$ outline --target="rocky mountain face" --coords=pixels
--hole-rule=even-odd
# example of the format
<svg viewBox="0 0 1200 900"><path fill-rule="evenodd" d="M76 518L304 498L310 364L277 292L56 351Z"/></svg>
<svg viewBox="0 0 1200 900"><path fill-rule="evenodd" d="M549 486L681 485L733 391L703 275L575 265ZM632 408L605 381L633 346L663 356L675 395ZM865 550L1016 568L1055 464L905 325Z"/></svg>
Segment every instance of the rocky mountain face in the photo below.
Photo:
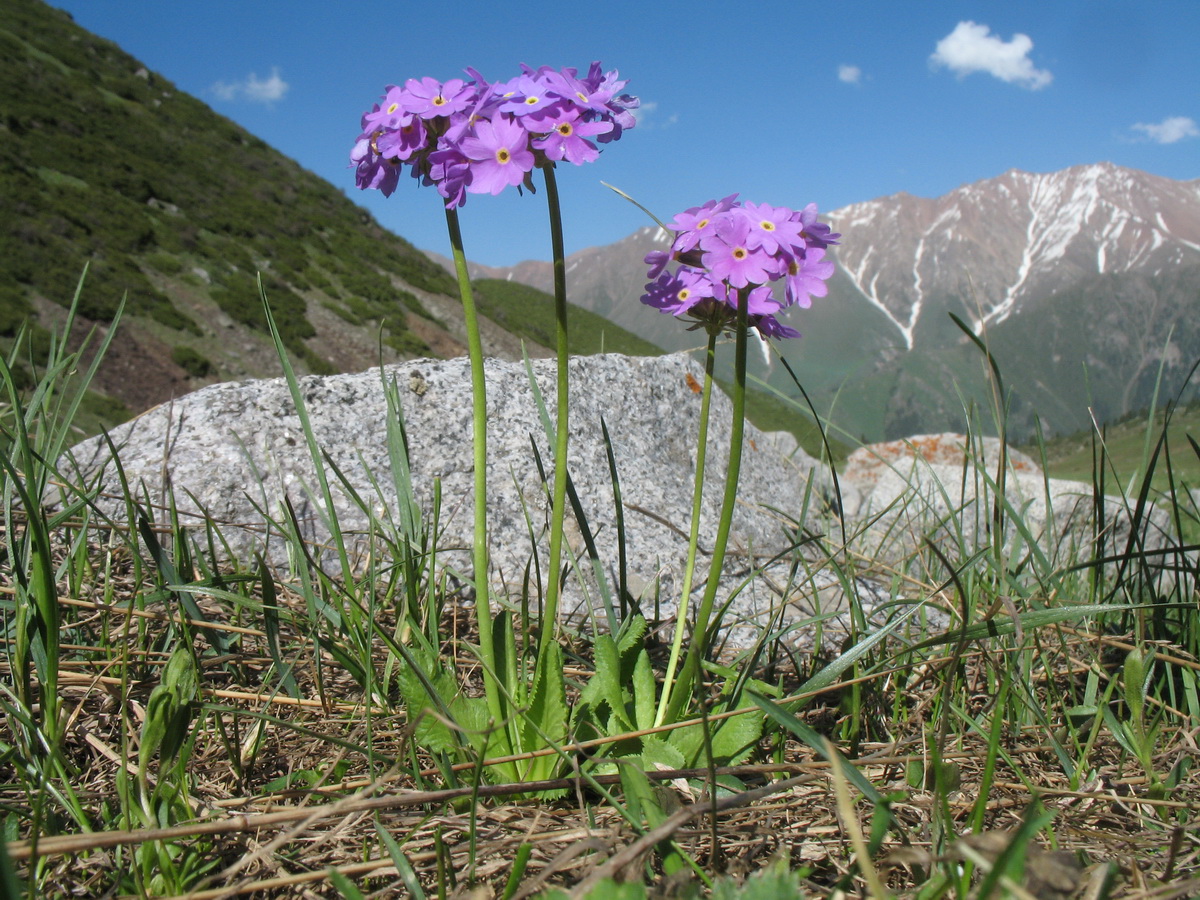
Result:
<svg viewBox="0 0 1200 900"><path fill-rule="evenodd" d="M909 350L917 347L917 332L942 311L960 311L978 335L1096 275L1154 274L1200 262L1200 181L1180 182L1108 164L1095 164L1043 175L1012 170L998 177L959 188L941 198L925 199L903 193L839 209L828 216L832 225L848 237L838 252L839 263L856 290L888 317Z"/></svg>
<svg viewBox="0 0 1200 900"><path fill-rule="evenodd" d="M1087 426L1090 407L1101 422L1150 404L1162 368L1162 393L1174 395L1200 354L1200 180L1181 182L1101 162L1046 174L1012 171L929 200L903 193L837 209L826 218L844 238L834 254L838 267L829 296L788 319L809 337L782 349L810 395L833 412L833 421L852 436L877 440L921 432L961 429L972 401L985 410L993 396L980 351L947 314L953 314L989 347L1010 389L1010 432L1019 438L1032 430L1035 414L1051 434ZM571 302L595 311L671 350L700 343L677 323L637 303L645 280L642 256L670 240L659 228L648 226L609 246L584 250L567 260ZM550 284L550 264L527 262L507 270L486 269L487 275L543 286ZM759 374L789 394L799 394L780 366L761 366Z"/></svg>

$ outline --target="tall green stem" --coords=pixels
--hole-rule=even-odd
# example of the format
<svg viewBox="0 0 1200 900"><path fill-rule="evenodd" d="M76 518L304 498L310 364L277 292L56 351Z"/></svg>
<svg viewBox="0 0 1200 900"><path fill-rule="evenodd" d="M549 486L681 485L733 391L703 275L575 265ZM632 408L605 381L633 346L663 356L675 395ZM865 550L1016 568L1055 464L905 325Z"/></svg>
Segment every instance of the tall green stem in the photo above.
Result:
<svg viewBox="0 0 1200 900"><path fill-rule="evenodd" d="M475 512L473 557L477 616L486 695L490 715L497 726L505 721L505 703L497 678L492 630L492 613L488 586L487 483L486 385L481 338L459 223L456 210L446 209L446 220L463 309L471 372L473 403L474 490Z"/></svg>
<svg viewBox="0 0 1200 900"><path fill-rule="evenodd" d="M736 323L734 381L732 399L732 418L729 456L723 504L704 595L697 616L690 648L676 685L663 688L672 692L667 709L666 721L675 722L690 697L703 657L707 650L706 639L709 624L718 589L736 502L743 442L746 382L748 307L748 289L739 290Z"/></svg>
<svg viewBox="0 0 1200 900"><path fill-rule="evenodd" d="M557 372L556 437L547 594L539 644L539 665L545 657L548 644L557 640L557 624L566 488L569 414L568 375L569 350L568 345L565 256L559 196L552 163L542 168L545 180L552 248L556 326Z"/></svg>
<svg viewBox="0 0 1200 900"><path fill-rule="evenodd" d="M675 673L679 660L690 601L698 542L705 468L710 403L712 391L716 340L720 332L710 329L705 364L705 372L699 421L697 451L688 551L677 613L677 619L672 646L664 679L660 702L655 721L655 726L663 724L668 707Z"/></svg>

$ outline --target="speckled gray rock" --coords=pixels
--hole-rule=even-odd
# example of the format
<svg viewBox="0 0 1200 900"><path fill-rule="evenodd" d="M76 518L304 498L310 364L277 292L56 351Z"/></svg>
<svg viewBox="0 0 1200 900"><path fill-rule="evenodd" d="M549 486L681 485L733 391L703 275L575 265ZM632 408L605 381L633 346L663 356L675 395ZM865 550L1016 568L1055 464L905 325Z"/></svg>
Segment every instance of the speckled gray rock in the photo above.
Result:
<svg viewBox="0 0 1200 900"><path fill-rule="evenodd" d="M612 487L600 420L607 422L621 484L630 584L634 594L661 584L662 613L669 614L685 556L701 398L691 387L703 372L686 354L646 358L605 355L572 360L569 472L597 543L605 577L614 580L618 551ZM286 382L280 379L212 385L146 413L112 432L127 478L161 504L169 484L184 518L204 510L219 522L236 555L247 560L257 550L279 567L288 565L285 542L268 528L256 506L281 519L283 498L288 496L304 524L305 536L320 545L328 536L314 468ZM384 371L398 385L408 435L413 485L422 509L430 510L436 481L441 483L441 563L470 576L473 511L471 387L468 360L403 362ZM533 524L545 573L549 507L531 445L537 445L549 479L554 461L524 365L487 360L491 582L512 597L519 590L532 549L526 515ZM396 507L386 440L387 405L378 368L363 373L301 378L300 387L318 444L376 514ZM786 442L788 458L775 449L780 444L749 425L731 547L734 569L740 552L775 552L786 546L785 521L768 507L800 518L814 461ZM731 404L719 392L712 401L705 498L700 530L702 547L711 546L718 521L730 435ZM73 458L87 478L115 491L116 476L104 444L92 439L73 448ZM365 530L368 517L340 486L330 469L336 514L344 533ZM554 360L531 363L547 407L554 412ZM580 526L569 514L566 540L588 569ZM566 595L577 606L583 595L576 584Z"/></svg>
<svg viewBox="0 0 1200 900"><path fill-rule="evenodd" d="M971 552L985 541L991 522L999 456L998 442L992 437L973 449L969 460L963 451L966 440L961 434L927 435L861 448L851 455L841 479L847 514L864 530L858 548L872 557L896 565L920 550L926 538L934 540L952 561L960 558L962 546ZM1072 564L1102 555L1123 552L1130 537L1132 500L1106 497L1104 548L1096 547L1093 492L1091 484L1045 477L1033 459L1014 450L1009 452L1006 479L1006 541L1019 552L1026 539L1013 522L1019 519L1053 564ZM1143 547L1151 551L1166 546L1174 529L1165 510L1151 507L1141 523Z"/></svg>

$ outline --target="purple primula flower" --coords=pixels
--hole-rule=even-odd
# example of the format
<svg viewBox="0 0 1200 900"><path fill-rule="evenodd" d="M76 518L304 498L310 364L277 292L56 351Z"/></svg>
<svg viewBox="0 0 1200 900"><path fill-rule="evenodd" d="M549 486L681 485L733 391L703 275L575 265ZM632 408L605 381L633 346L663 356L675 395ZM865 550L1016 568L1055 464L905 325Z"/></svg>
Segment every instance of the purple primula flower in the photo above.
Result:
<svg viewBox="0 0 1200 900"><path fill-rule="evenodd" d="M792 220L793 210L781 207L773 207L766 204L757 204L747 203L741 208L750 227L747 237L748 246L752 249L761 249L770 254L778 253L782 249L803 245L802 224Z"/></svg>
<svg viewBox="0 0 1200 900"><path fill-rule="evenodd" d="M401 166L400 161L384 159L373 146L374 142L372 135L362 135L356 143L351 153L351 161L356 170L356 185L361 189L377 189L382 191L385 197L390 195L397 185Z"/></svg>
<svg viewBox="0 0 1200 900"><path fill-rule="evenodd" d="M642 297L642 301L672 315L680 315L686 313L706 298L712 298L717 287L703 272L681 267L676 273L662 273L656 281L647 285L647 294Z"/></svg>
<svg viewBox="0 0 1200 900"><path fill-rule="evenodd" d="M385 157L406 161L426 146L427 138L426 129L421 119L409 114L404 123L380 135L375 142L378 152Z"/></svg>
<svg viewBox="0 0 1200 900"><path fill-rule="evenodd" d="M645 258L651 280L641 301L671 315L685 316L714 335L735 327L739 300L745 299L748 325L765 338L798 338L800 333L779 321L776 315L792 304L809 308L813 296L824 296L835 265L825 258L826 247L840 237L818 222L815 203L800 212L764 204L743 204L732 195L720 201L712 200L677 215L671 228L678 233L669 252L653 250ZM784 281L783 301L774 294L772 282ZM666 270L671 261L680 263L675 272Z"/></svg>
<svg viewBox="0 0 1200 900"><path fill-rule="evenodd" d="M362 128L364 132L400 127L412 114L404 107L404 89L394 85L389 85L383 98L382 103L374 105L373 109L362 117Z"/></svg>
<svg viewBox="0 0 1200 900"><path fill-rule="evenodd" d="M736 193L719 201L712 200L699 207L693 207L675 216L674 224L667 226L675 231L680 232L672 246L677 253L685 253L697 245L703 233L720 213L731 208L738 195Z"/></svg>
<svg viewBox="0 0 1200 900"><path fill-rule="evenodd" d="M599 157L599 149L585 138L612 131L613 123L604 121L584 122L576 111L563 109L555 115L547 117L544 123L549 129L545 137L534 139L534 147L543 150L548 160L563 160L577 165L593 161ZM539 127L543 124L543 120L537 116Z"/></svg>
<svg viewBox="0 0 1200 900"><path fill-rule="evenodd" d="M583 79L573 67L560 70L522 66L522 74L507 82L489 83L474 68L465 70L472 80L452 79L443 83L429 77L407 80L403 87L389 85L383 98L361 117L361 131L350 156L357 186L394 192L403 165L423 184L436 185L450 210L463 204L466 193L499 193L507 186L533 186L529 176L534 168L562 161L578 165L596 160L600 152L595 142L610 143L635 124L631 111L637 107L638 99L625 95L613 96L625 86L615 70L607 73L595 62Z"/></svg>
<svg viewBox="0 0 1200 900"><path fill-rule="evenodd" d="M779 322L774 315L765 315L752 320L749 324L758 330L763 338L793 339L802 337L800 332Z"/></svg>
<svg viewBox="0 0 1200 900"><path fill-rule="evenodd" d="M750 225L743 216L726 216L717 217L714 224L700 239L703 263L715 279L728 282L732 287L743 288L753 284L763 284L778 276L778 261L769 254L751 249L749 242Z"/></svg>
<svg viewBox="0 0 1200 900"><path fill-rule="evenodd" d="M526 74L509 83L505 100L500 106L500 111L522 116L545 113L548 108L559 102L559 98L552 94L543 80L535 76Z"/></svg>
<svg viewBox="0 0 1200 900"><path fill-rule="evenodd" d="M451 79L443 84L430 77L425 77L420 80L410 79L405 83L405 93L403 102L407 110L425 119L450 116L462 111L469 106L474 98L474 86L468 86L462 79Z"/></svg>
<svg viewBox="0 0 1200 900"><path fill-rule="evenodd" d="M472 177L471 162L456 146L431 152L428 158L428 170L424 177L426 182L434 184L446 202L446 209L456 209L465 203L465 194Z"/></svg>
<svg viewBox="0 0 1200 900"><path fill-rule="evenodd" d="M833 273L835 267L831 261L823 259L826 250L820 246L808 250L804 258L790 258L785 276L785 288L789 305L797 305L803 308L811 308L811 296L822 297L827 295L828 289L826 281Z"/></svg>
<svg viewBox="0 0 1200 900"><path fill-rule="evenodd" d="M804 209L793 214L793 219L801 225L803 236L808 246L825 249L829 244L836 244L841 235L836 233L832 233L829 225L817 221L817 207L816 203L810 203Z"/></svg>
<svg viewBox="0 0 1200 900"><path fill-rule="evenodd" d="M544 79L548 92L554 96L567 101L579 108L596 113L607 113L608 103L612 96L611 91L593 87L583 80L579 79L574 68L566 68L559 72L549 71L545 73Z"/></svg>
<svg viewBox="0 0 1200 900"><path fill-rule="evenodd" d="M528 148L528 135L520 125L505 118L497 118L491 121L483 120L476 123L473 137L463 138L460 146L462 153L472 161L472 179L467 188L468 192L499 194L505 187L520 185L535 165L535 156Z"/></svg>

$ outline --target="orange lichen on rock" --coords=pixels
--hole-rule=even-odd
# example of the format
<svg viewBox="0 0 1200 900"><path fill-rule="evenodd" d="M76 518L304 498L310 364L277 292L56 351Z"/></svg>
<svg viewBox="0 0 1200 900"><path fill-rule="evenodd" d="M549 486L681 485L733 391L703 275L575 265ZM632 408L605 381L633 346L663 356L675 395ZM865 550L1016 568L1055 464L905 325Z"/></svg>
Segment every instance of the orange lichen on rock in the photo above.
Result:
<svg viewBox="0 0 1200 900"><path fill-rule="evenodd" d="M998 464L1000 444L998 439L989 437L970 439L965 435L956 432L915 436L861 447L850 454L847 460L844 477L875 481L882 469L909 465L918 457L932 465L962 466L968 459L968 446L973 460L983 459L983 464L990 470ZM1008 465L1012 471L1029 474L1040 474L1040 468L1032 458L1009 447L1007 453Z"/></svg>

